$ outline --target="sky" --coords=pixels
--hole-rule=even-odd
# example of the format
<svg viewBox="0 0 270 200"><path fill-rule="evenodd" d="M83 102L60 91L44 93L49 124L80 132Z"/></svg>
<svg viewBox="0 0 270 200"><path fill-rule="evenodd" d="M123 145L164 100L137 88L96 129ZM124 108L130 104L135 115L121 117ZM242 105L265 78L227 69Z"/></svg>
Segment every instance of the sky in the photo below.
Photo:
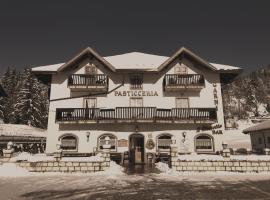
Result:
<svg viewBox="0 0 270 200"><path fill-rule="evenodd" d="M178 49L183 46L189 49L207 61L217 63L243 67L245 71L252 71L270 64L270 0L264 0L236 0L206 0L200 1L186 0L182 1L164 0L160 1L156 0L123 0L96 0L87 1L77 0L64 1L60 0L48 0L44 1L30 0L24 1L0 0L0 74L8 67L20 70L24 68L66 62L83 49L90 46L103 56L115 55L134 51L167 56L171 56Z"/></svg>

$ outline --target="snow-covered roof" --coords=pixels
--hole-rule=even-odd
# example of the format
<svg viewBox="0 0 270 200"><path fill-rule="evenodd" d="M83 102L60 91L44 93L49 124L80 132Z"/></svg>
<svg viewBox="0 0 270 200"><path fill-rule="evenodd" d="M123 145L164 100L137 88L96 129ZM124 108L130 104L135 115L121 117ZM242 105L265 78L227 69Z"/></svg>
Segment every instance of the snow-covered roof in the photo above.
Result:
<svg viewBox="0 0 270 200"><path fill-rule="evenodd" d="M249 133L265 130L270 130L270 120L266 120L268 121L265 121L256 125L255 125L243 130L243 133Z"/></svg>
<svg viewBox="0 0 270 200"><path fill-rule="evenodd" d="M111 65L117 70L119 70L127 69L125 70L134 69L152 71L157 71L159 67L163 65L167 61L173 57L171 57L163 56L143 53L139 52L132 52L123 54L104 57L102 58L106 61ZM32 71L37 72L56 72L65 65L67 64L65 63L58 63L60 64L56 64L36 67L32 68ZM228 71L241 70L241 68L233 66L213 63L208 63L209 66L218 71Z"/></svg>
<svg viewBox="0 0 270 200"><path fill-rule="evenodd" d="M46 136L47 131L43 129L37 128L31 126L18 124L0 124L0 136L12 136L37 137L46 137Z"/></svg>
<svg viewBox="0 0 270 200"><path fill-rule="evenodd" d="M37 72L41 71L46 72L55 72L64 64L66 63L59 63L57 64L48 65L40 66L32 68L32 71Z"/></svg>
<svg viewBox="0 0 270 200"><path fill-rule="evenodd" d="M216 68L216 69L221 71L222 70L226 70L224 71L229 70L227 71L232 70L239 70L242 68L238 67L229 65L219 64L213 63L209 63L212 65Z"/></svg>
<svg viewBox="0 0 270 200"><path fill-rule="evenodd" d="M130 52L132 53L128 53L117 55L105 57L103 57L117 69L154 69L161 65L162 63L166 61L169 57L149 54L138 52Z"/></svg>

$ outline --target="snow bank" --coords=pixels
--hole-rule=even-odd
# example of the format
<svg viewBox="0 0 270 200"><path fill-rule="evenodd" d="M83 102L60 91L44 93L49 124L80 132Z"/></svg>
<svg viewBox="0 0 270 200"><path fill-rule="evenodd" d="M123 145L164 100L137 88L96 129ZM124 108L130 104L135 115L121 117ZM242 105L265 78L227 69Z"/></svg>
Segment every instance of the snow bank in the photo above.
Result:
<svg viewBox="0 0 270 200"><path fill-rule="evenodd" d="M5 163L2 165L0 165L0 177L17 177L28 176L32 174L25 169L17 166L15 165L17 164L11 163Z"/></svg>
<svg viewBox="0 0 270 200"><path fill-rule="evenodd" d="M270 161L270 156L268 155L232 155L230 158L230 160L250 161Z"/></svg>
<svg viewBox="0 0 270 200"><path fill-rule="evenodd" d="M224 159L222 156L218 155L207 155L201 154L199 155L179 155L178 158L179 161L224 161ZM231 155L229 160L234 161L270 161L270 156L264 155ZM228 161L228 159L225 160Z"/></svg>
<svg viewBox="0 0 270 200"><path fill-rule="evenodd" d="M48 161L54 161L54 157L52 156L48 156L45 154L34 154L34 155L27 152L23 152L14 157L9 160L13 162L20 161L27 161L31 162Z"/></svg>
<svg viewBox="0 0 270 200"><path fill-rule="evenodd" d="M31 126L19 124L0 124L0 135L9 136L23 136L28 137L26 136L37 137L46 137L47 131L43 129L37 128Z"/></svg>
<svg viewBox="0 0 270 200"><path fill-rule="evenodd" d="M110 162L110 167L106 170L102 172L100 172L101 174L106 175L123 175L124 173L124 168L121 166L117 164L115 163L117 162L111 161Z"/></svg>
<svg viewBox="0 0 270 200"><path fill-rule="evenodd" d="M178 160L183 161L220 161L224 160L222 156L216 155L208 155L202 154L198 155L196 154L192 154L190 155L180 155L178 156Z"/></svg>
<svg viewBox="0 0 270 200"><path fill-rule="evenodd" d="M86 157L64 157L60 160L63 161L79 162L100 162L104 160L104 157L103 159L102 154L97 154L96 156Z"/></svg>

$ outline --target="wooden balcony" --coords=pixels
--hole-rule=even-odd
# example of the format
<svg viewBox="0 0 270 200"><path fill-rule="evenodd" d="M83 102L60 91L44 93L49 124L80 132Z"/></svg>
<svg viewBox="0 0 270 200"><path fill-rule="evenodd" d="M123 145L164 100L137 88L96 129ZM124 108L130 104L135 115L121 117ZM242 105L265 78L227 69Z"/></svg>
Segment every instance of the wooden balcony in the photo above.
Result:
<svg viewBox="0 0 270 200"><path fill-rule="evenodd" d="M108 76L103 74L90 75L86 74L74 74L68 77L68 86L71 90L78 91L107 91L108 89Z"/></svg>
<svg viewBox="0 0 270 200"><path fill-rule="evenodd" d="M217 116L215 108L182 108L162 109L154 107L117 107L113 109L87 108L60 108L56 109L56 122L59 123L134 123L132 122L141 123L200 123L211 124L217 122Z"/></svg>
<svg viewBox="0 0 270 200"><path fill-rule="evenodd" d="M166 74L163 81L164 90L167 91L173 91L192 90L200 90L205 87L205 81L203 75L197 74Z"/></svg>

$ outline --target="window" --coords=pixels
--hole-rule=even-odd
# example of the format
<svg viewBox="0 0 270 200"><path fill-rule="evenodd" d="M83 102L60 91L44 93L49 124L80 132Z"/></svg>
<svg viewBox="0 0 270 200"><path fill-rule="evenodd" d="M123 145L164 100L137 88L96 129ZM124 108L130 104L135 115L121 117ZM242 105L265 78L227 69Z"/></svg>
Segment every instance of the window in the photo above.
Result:
<svg viewBox="0 0 270 200"><path fill-rule="evenodd" d="M170 149L171 141L171 137L173 137L169 134L163 134L159 136L158 135L157 141L157 145L158 151L169 151Z"/></svg>
<svg viewBox="0 0 270 200"><path fill-rule="evenodd" d="M130 107L143 107L143 98L130 98Z"/></svg>
<svg viewBox="0 0 270 200"><path fill-rule="evenodd" d="M179 65L178 65L174 67L175 73L176 74L187 74L188 70L187 72L187 67L183 64Z"/></svg>
<svg viewBox="0 0 270 200"><path fill-rule="evenodd" d="M97 106L97 99L95 98L84 98L83 103L83 107L86 108L96 108Z"/></svg>
<svg viewBox="0 0 270 200"><path fill-rule="evenodd" d="M134 90L138 90L142 89L143 82L143 78L142 74L131 74L130 77L130 89Z"/></svg>
<svg viewBox="0 0 270 200"><path fill-rule="evenodd" d="M213 144L213 138L211 136L205 135L200 135L195 138L195 147L196 151L214 151Z"/></svg>
<svg viewBox="0 0 270 200"><path fill-rule="evenodd" d="M258 139L258 143L261 144L262 144L262 138L260 136Z"/></svg>
<svg viewBox="0 0 270 200"><path fill-rule="evenodd" d="M86 65L85 68L85 74L88 74L93 75L97 74L97 68L93 65Z"/></svg>
<svg viewBox="0 0 270 200"><path fill-rule="evenodd" d="M108 137L109 137L110 140L109 143L111 146L111 148L109 149L116 151L117 141L117 140L116 136L115 136L111 134L103 134L105 135L101 135L98 139L98 146L99 150L102 150L103 149L103 145L107 143L106 142L105 138Z"/></svg>
<svg viewBox="0 0 270 200"><path fill-rule="evenodd" d="M62 136L60 139L61 143L61 147L63 150L72 151L76 151L77 149L77 140L76 136L70 135L64 135L66 136Z"/></svg>
<svg viewBox="0 0 270 200"><path fill-rule="evenodd" d="M189 99L187 98L176 98L176 108L189 108Z"/></svg>

